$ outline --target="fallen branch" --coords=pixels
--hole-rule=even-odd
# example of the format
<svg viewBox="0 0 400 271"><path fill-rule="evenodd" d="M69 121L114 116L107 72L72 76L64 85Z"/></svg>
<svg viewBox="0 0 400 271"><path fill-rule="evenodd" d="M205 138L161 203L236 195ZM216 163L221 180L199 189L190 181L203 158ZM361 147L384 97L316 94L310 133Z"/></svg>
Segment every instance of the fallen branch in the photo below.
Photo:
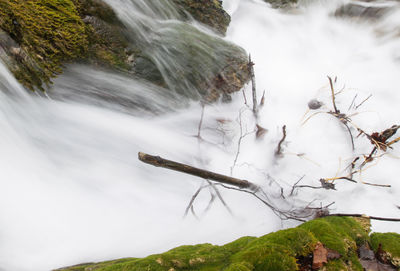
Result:
<svg viewBox="0 0 400 271"><path fill-rule="evenodd" d="M277 216L283 220L291 219L304 222L308 219L315 216L315 211L305 208L283 210L275 206L274 204L269 202L268 195L257 185L246 180L242 180L220 174L197 168L184 164L164 159L158 156L154 156L139 152L138 155L140 161L157 167L161 167L185 173L206 179L207 180L211 180L219 182L210 186L214 188L219 185L225 188L251 194L271 209ZM193 207L193 203L202 189L208 186L201 186L193 196L186 210L185 215L191 210L196 218ZM220 196L216 190L218 198ZM223 198L220 198L223 203L224 204ZM227 205L225 206L229 209Z"/></svg>
<svg viewBox="0 0 400 271"><path fill-rule="evenodd" d="M139 160L143 162L157 167L161 167L176 171L185 173L202 178L215 181L226 184L238 187L242 189L249 189L253 191L257 191L260 189L259 186L246 180L239 179L216 173L198 168L187 165L162 158L159 156L154 156L140 152L139 151L138 156Z"/></svg>

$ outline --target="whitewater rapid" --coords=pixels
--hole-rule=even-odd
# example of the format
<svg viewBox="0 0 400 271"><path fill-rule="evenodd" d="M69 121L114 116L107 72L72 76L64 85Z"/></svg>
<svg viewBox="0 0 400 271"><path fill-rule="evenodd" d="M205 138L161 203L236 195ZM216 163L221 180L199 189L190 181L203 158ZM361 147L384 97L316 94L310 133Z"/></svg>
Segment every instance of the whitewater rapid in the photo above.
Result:
<svg viewBox="0 0 400 271"><path fill-rule="evenodd" d="M200 220L191 215L183 219L184 210L203 180L139 163L136 157L139 150L229 175L235 159L240 132L239 117L242 111L242 130L251 133L256 125L253 116L246 108L242 93L235 94L231 104L219 103L205 107L201 135L204 141L196 139L202 109L198 103L137 79L81 65L70 65L46 94L28 94L0 62L0 162L1 166L0 211L0 270L23 271L49 270L68 265L126 257L139 257L162 252L179 245L205 242L223 244L245 235L259 235L297 224L291 220L283 222L264 205L249 195L232 191L220 190L233 215L216 199L208 213L203 213L211 197L207 190L200 194L194 206ZM380 131L400 122L399 65L400 39L390 34L399 26L398 7L378 22L337 18L331 14L343 1L309 1L293 12L287 13L273 9L262 0L225 0L225 4L233 19L225 39L241 46L251 54L254 61L259 100L264 90L266 94L265 105L260 111L258 123L269 131L262 140L255 140L254 133L243 138L233 176L251 180L271 190L271 199L279 201L281 187L288 195L293 184L303 176L302 184L319 185L319 179L340 176L354 157L368 152L372 147L366 138L356 138L353 153L347 132L336 119L327 114L316 115L303 124L309 100L317 99L325 103L324 111L332 110L327 76L337 77L337 104L342 112L357 113L351 120L367 132ZM400 217L400 184L398 180L399 146L393 145L393 149L370 167L357 180L391 185L391 189L337 180L337 191L301 189L290 202L301 204L312 202L316 205L334 203L332 211L394 217ZM144 1L109 1L119 16L137 32L143 31L141 23L149 23L156 31L161 24L167 25L179 18L171 6L167 10L143 5ZM283 158L276 159L274 152L281 137L283 124L288 126ZM373 231L400 231L400 226L393 223L373 222ZM357 104L372 94L371 98L357 110L348 110L355 95ZM134 15L141 14L140 21L130 21L129 12ZM245 90L249 101L251 87L247 86ZM166 59L159 66L169 68ZM193 23L203 31L211 31ZM173 63L178 70L179 60ZM158 20L150 22L153 15Z"/></svg>

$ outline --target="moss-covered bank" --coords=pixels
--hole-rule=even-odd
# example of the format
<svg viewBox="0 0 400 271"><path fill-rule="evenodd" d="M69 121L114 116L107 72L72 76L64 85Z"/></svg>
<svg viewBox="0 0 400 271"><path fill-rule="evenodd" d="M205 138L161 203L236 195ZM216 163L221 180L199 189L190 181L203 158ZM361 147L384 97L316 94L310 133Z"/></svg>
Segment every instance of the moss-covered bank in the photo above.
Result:
<svg viewBox="0 0 400 271"><path fill-rule="evenodd" d="M9 36L4 36L0 41L0 45L9 57L7 63L11 70L19 81L28 88L32 89L37 88L43 89L42 85L51 83L51 78L62 72L62 65L69 62L83 59L113 67L129 68L126 64L126 48L128 44L121 31L122 25L118 24L118 20L112 9L100 1L92 0L45 0L41 1L23 0L0 0L0 26Z"/></svg>
<svg viewBox="0 0 400 271"><path fill-rule="evenodd" d="M317 245L321 243L335 257L328 258L328 262L323 266L321 270L363 270L358 255L358 247L371 243L376 250L379 243L384 251L390 254L395 265L400 251L400 235L394 233L369 235L369 228L355 219L346 217L326 217L307 222L295 228L280 231L257 238L253 237L244 237L223 246L216 246L209 244L204 244L192 246L182 246L161 254L152 255L142 259L130 258L98 263L93 263L58 269L66 271L86 271L90 270L103 271L139 271L143 270L156 271L200 270L209 271L266 271L299 270L311 270L313 253Z"/></svg>

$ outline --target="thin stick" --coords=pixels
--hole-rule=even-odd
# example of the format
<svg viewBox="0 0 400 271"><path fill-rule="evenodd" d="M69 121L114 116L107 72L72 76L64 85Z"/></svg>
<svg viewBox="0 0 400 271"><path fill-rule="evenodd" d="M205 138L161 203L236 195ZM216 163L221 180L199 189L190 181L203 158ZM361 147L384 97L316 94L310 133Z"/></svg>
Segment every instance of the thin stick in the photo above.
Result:
<svg viewBox="0 0 400 271"><path fill-rule="evenodd" d="M197 136L200 140L201 138L201 132L203 120L204 115L204 111L205 107L204 104L200 105L202 106L201 118L200 119L198 127L198 132Z"/></svg>
<svg viewBox="0 0 400 271"><path fill-rule="evenodd" d="M249 61L248 66L251 78L252 86L253 107L253 112L256 117L258 112L257 106L257 102L256 85L254 69L254 64L251 59L251 55L249 55Z"/></svg>
<svg viewBox="0 0 400 271"><path fill-rule="evenodd" d="M347 180L351 182L357 183L358 182L348 177L344 177L344 176L342 177L327 178L323 179L327 181L332 181L342 179Z"/></svg>
<svg viewBox="0 0 400 271"><path fill-rule="evenodd" d="M369 99L373 96L372 95L371 93L367 98L363 100L360 104L355 107L355 109L357 109L361 106Z"/></svg>
<svg viewBox="0 0 400 271"><path fill-rule="evenodd" d="M294 191L295 187L297 187L297 185L301 180L302 182L302 180L305 176L304 174L292 187L292 189L290 195L291 196L292 196Z"/></svg>
<svg viewBox="0 0 400 271"><path fill-rule="evenodd" d="M396 222L400 222L400 218L390 218L380 217L372 216L368 216L361 214L346 214L339 213L335 214L330 214L325 216L331 216L348 217L361 217L374 220L389 221Z"/></svg>
<svg viewBox="0 0 400 271"><path fill-rule="evenodd" d="M195 200L203 188L205 188L205 186L200 186L199 188L192 197L186 209L183 217L186 217L189 211L193 206L193 204ZM194 210L191 211L194 212Z"/></svg>
<svg viewBox="0 0 400 271"><path fill-rule="evenodd" d="M232 211L225 201L220 193L220 192L214 184L208 180L207 181L211 187L213 189L220 200L221 202L231 215L233 215L233 212Z"/></svg>
<svg viewBox="0 0 400 271"><path fill-rule="evenodd" d="M349 110L350 110L352 106L353 106L358 95L359 94L356 94L353 99L348 109Z"/></svg>
<svg viewBox="0 0 400 271"><path fill-rule="evenodd" d="M381 187L386 187L390 188L391 186L392 185L387 185L375 184L361 181L361 183L365 184L366 185L374 186Z"/></svg>
<svg viewBox="0 0 400 271"><path fill-rule="evenodd" d="M253 191L259 191L259 186L246 180L242 180L224 175L201 169L184 164L165 159L158 156L154 156L140 152L139 151L138 156L139 160L143 162L157 167L161 167L176 171L181 172L202 178L211 180L235 186L241 188L245 188L249 189Z"/></svg>
<svg viewBox="0 0 400 271"><path fill-rule="evenodd" d="M281 156L282 154L282 145L286 138L286 126L285 124L282 128L282 132L283 134L282 138L279 143L276 151L275 152L275 156Z"/></svg>
<svg viewBox="0 0 400 271"><path fill-rule="evenodd" d="M332 78L328 76L328 78L330 85L332 97L332 103L336 114L339 114L340 113L337 108L336 105L335 100L335 96L333 84Z"/></svg>
<svg viewBox="0 0 400 271"><path fill-rule="evenodd" d="M244 88L242 91L244 99L244 104L247 106L248 105L247 100L246 94L244 90Z"/></svg>

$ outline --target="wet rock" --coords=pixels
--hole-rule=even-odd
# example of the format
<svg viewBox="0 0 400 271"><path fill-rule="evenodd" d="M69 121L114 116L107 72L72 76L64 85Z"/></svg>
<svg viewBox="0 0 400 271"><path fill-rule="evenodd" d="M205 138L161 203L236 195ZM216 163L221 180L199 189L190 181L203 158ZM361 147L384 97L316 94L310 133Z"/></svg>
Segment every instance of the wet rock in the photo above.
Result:
<svg viewBox="0 0 400 271"><path fill-rule="evenodd" d="M151 49L144 54L146 58L157 64L157 68L163 76L168 88L180 95L188 97L195 100L204 100L208 102L214 101L220 98L222 94L230 94L239 90L249 81L250 77L247 65L248 61L246 52L242 48L215 36L207 34L188 24L182 23L178 23L170 26L167 33L163 36L161 36L152 43L157 47ZM161 62L157 56L165 56ZM168 58L168 62L163 60Z"/></svg>
<svg viewBox="0 0 400 271"><path fill-rule="evenodd" d="M318 108L322 107L323 103L315 99L313 99L309 101L308 105L309 109L313 110L320 109Z"/></svg>
<svg viewBox="0 0 400 271"><path fill-rule="evenodd" d="M296 5L298 2L298 0L264 0L264 1L269 3L275 8L287 8Z"/></svg>
<svg viewBox="0 0 400 271"><path fill-rule="evenodd" d="M230 22L230 17L222 7L222 1L212 0L172 0L178 7L182 8L181 12L185 17L185 13L189 14L196 20L204 24L209 26L214 29L218 32L224 35Z"/></svg>
<svg viewBox="0 0 400 271"><path fill-rule="evenodd" d="M360 262L362 266L365 270L372 271L396 271L397 269L390 265L385 262L383 262L376 258L375 254L370 248L368 244L367 243L362 245L359 249L359 256Z"/></svg>
<svg viewBox="0 0 400 271"><path fill-rule="evenodd" d="M37 62L37 60L32 58L27 51L26 48L22 48L9 34L0 29L0 58L8 67L18 80L28 87L35 86L40 89L43 82L41 78L45 76L40 66ZM42 60L41 56L37 54L37 59Z"/></svg>
<svg viewBox="0 0 400 271"><path fill-rule="evenodd" d="M378 4L372 5L361 2L355 2L349 3L344 5L340 7L335 11L334 16L339 17L358 19L377 20L384 16L390 11L391 7L387 5L380 5Z"/></svg>

